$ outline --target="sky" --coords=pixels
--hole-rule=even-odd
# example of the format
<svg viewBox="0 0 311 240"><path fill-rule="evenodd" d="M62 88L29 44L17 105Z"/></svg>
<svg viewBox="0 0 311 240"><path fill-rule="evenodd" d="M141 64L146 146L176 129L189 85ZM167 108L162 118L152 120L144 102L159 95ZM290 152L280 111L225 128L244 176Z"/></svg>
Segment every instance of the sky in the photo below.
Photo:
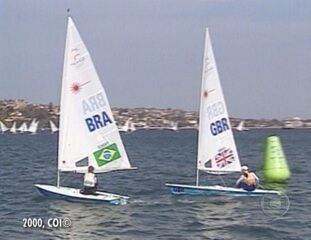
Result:
<svg viewBox="0 0 311 240"><path fill-rule="evenodd" d="M311 1L307 0L87 0L0 0L0 99L11 99L22 98L33 103L59 103L67 17L66 9L69 8L79 31L91 55L112 107L146 107L175 108L189 110L198 110L201 79L205 27L209 27L215 57L230 117L253 118L276 118L283 119L296 116L311 119Z"/></svg>

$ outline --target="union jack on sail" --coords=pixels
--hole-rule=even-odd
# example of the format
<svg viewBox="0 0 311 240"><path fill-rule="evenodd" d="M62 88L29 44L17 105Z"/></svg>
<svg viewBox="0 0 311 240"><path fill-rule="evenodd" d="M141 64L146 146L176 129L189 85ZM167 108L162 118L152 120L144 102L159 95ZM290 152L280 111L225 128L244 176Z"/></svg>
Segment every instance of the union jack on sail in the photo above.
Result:
<svg viewBox="0 0 311 240"><path fill-rule="evenodd" d="M222 168L233 162L235 159L234 160L234 155L232 150L228 148L221 148L220 150L219 148L217 155L215 156L215 160L217 167Z"/></svg>

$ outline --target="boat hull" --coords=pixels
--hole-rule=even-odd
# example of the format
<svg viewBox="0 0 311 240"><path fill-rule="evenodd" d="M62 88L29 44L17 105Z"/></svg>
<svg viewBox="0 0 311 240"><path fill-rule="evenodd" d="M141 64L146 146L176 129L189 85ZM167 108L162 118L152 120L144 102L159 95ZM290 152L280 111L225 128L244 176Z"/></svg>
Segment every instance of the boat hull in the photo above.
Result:
<svg viewBox="0 0 311 240"><path fill-rule="evenodd" d="M236 188L219 186L220 185L212 186L196 186L192 185L174 184L166 184L166 185L171 191L171 193L178 195L199 195L220 196L254 196L273 195L277 195L281 194L280 192L271 190L267 190L257 189L253 191L248 191L241 189Z"/></svg>
<svg viewBox="0 0 311 240"><path fill-rule="evenodd" d="M50 185L36 184L35 185L35 186L40 193L45 196L49 198L53 198L65 200L69 201L80 202L103 203L107 203L115 205L124 205L126 204L129 197L105 192L101 192L97 191L95 195L88 195L82 194L80 193L80 189L65 187L58 187Z"/></svg>

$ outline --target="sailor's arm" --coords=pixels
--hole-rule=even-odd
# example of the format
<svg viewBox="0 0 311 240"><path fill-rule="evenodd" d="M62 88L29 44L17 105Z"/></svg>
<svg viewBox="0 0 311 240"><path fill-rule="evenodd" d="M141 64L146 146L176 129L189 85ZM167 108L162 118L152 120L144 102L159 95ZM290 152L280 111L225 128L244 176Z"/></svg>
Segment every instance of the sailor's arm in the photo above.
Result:
<svg viewBox="0 0 311 240"><path fill-rule="evenodd" d="M256 184L259 184L259 179L255 173L254 172L252 173L254 178L255 178Z"/></svg>
<svg viewBox="0 0 311 240"><path fill-rule="evenodd" d="M243 180L243 176L240 176L240 177L236 182L235 186L237 187L239 183Z"/></svg>

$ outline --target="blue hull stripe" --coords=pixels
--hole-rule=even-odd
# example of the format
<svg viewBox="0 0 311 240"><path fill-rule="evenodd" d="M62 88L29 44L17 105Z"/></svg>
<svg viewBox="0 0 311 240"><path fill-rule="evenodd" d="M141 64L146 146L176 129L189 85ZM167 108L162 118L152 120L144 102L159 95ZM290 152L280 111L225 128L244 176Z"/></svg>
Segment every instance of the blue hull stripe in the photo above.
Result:
<svg viewBox="0 0 311 240"><path fill-rule="evenodd" d="M274 195L278 193L266 191L268 192L265 192L245 191L234 191L227 189L206 189L194 186L190 186L183 185L185 186L170 184L165 185L170 189L171 193L178 195L207 195L211 196L215 195L222 196L253 196Z"/></svg>

